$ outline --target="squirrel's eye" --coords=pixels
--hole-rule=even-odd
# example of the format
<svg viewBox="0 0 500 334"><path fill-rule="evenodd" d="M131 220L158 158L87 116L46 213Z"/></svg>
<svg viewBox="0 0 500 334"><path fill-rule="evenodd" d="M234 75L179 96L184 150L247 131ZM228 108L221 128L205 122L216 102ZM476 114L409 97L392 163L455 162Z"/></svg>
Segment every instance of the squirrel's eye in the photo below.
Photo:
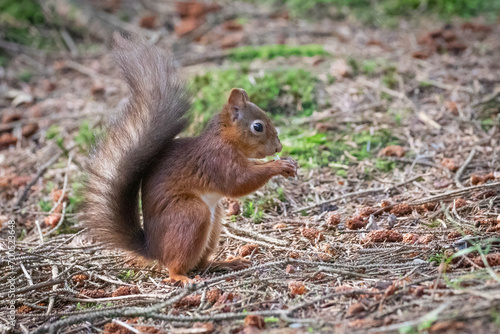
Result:
<svg viewBox="0 0 500 334"><path fill-rule="evenodd" d="M253 125L253 129L258 132L262 132L263 131L263 127L262 123L254 123Z"/></svg>

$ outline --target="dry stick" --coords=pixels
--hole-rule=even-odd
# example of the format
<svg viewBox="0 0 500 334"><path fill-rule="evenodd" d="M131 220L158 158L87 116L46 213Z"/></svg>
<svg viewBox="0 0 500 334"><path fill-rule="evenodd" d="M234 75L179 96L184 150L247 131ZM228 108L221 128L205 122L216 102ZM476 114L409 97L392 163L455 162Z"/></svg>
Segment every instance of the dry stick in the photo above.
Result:
<svg viewBox="0 0 500 334"><path fill-rule="evenodd" d="M474 156L476 152L476 147L473 147L468 157L464 163L462 165L457 172L454 179L455 183L458 188L464 188L463 184L461 183L460 179L462 175L467 168L470 163L474 157Z"/></svg>
<svg viewBox="0 0 500 334"><path fill-rule="evenodd" d="M378 192L389 191L395 189L408 183L410 183L422 177L418 176L410 179L406 181L393 185L389 187L383 187L367 189L349 193L323 201L316 203L312 205L302 207L292 210L293 213L299 212L304 210L308 210L324 204L328 204L332 202L351 197L359 195L364 195Z"/></svg>
<svg viewBox="0 0 500 334"><path fill-rule="evenodd" d="M60 196L58 200L54 205L49 212L49 214L52 214L58 206L62 203L64 196L66 192L68 177L69 172L69 168L71 164L71 159L72 161L73 154L70 154L68 160L65 172L62 191Z"/></svg>
<svg viewBox="0 0 500 334"><path fill-rule="evenodd" d="M341 296L355 294L365 294L370 295L383 294L383 292L373 292L365 290L357 290L359 291L337 292L321 296L299 304L287 310L259 311L251 312L252 315L271 316L278 316L283 320L289 322L317 322L319 319L302 319L290 318L293 312L321 301L323 300ZM188 322L205 321L212 321L231 320L244 318L250 314L246 312L236 313L218 314L206 316L194 316L190 317L178 316L173 316L161 314L149 314L148 317L168 321Z"/></svg>
<svg viewBox="0 0 500 334"><path fill-rule="evenodd" d="M309 254L316 254L329 255L328 253L310 250L301 250L289 248L272 244L271 244L261 241L244 237L241 237L232 233L224 226L223 231L229 236L235 239L243 241L260 245L269 248L273 248L278 250L289 251L293 251L298 253Z"/></svg>
<svg viewBox="0 0 500 334"><path fill-rule="evenodd" d="M121 309L116 309L101 311L95 311L80 315L67 317L67 318L40 327L33 333L55 333L58 329L81 322L94 320L100 318L125 316L132 317L147 316L175 303L186 296L197 290L202 285L189 284L188 287L180 291L180 293L164 302L147 307L141 308L134 307Z"/></svg>
<svg viewBox="0 0 500 334"><path fill-rule="evenodd" d="M70 114L65 114L59 115L59 114L43 117L34 118L30 118L24 119L6 124L0 124L0 132L11 130L16 127L28 124L37 123L43 121L59 121L67 119L86 118L93 116L99 116L116 113L116 109L111 109L113 110L108 110L101 112L76 113Z"/></svg>
<svg viewBox="0 0 500 334"><path fill-rule="evenodd" d="M88 229L89 228L85 228L70 236L70 237L60 244L51 250L47 255L49 255L53 253L53 252L61 247L70 241L77 236L87 231Z"/></svg>
<svg viewBox="0 0 500 334"><path fill-rule="evenodd" d="M85 298L61 297L63 299L71 301L80 302L85 302L98 303L116 301L120 301L130 299L149 299L164 300L168 297L171 297L171 295L163 294L135 294L133 295L129 295L113 297L93 298L89 297Z"/></svg>
<svg viewBox="0 0 500 334"><path fill-rule="evenodd" d="M94 79L105 77L103 75L94 70L74 61L70 60L66 60L64 63L65 66L72 69L77 71Z"/></svg>
<svg viewBox="0 0 500 334"><path fill-rule="evenodd" d="M12 54L17 55L20 53L29 54L33 56L42 56L47 54L47 52L43 50L38 49L15 43L6 41L4 40L0 40L0 49L2 49L12 53Z"/></svg>
<svg viewBox="0 0 500 334"><path fill-rule="evenodd" d="M62 283L66 280L64 279L58 279L56 280L47 281L45 282L36 284L20 289L16 290L15 293L16 295L41 288L58 284ZM1 294L0 295L0 299L8 298L9 292Z"/></svg>
<svg viewBox="0 0 500 334"><path fill-rule="evenodd" d="M400 99L404 101L409 104L410 108L414 111L419 119L423 122L432 127L436 129L440 129L441 125L435 121L425 113L423 111L419 111L411 99L408 98L404 93L393 90L386 87L381 86L362 78L360 78L356 81L361 84L372 88L377 89L387 94Z"/></svg>
<svg viewBox="0 0 500 334"><path fill-rule="evenodd" d="M472 103L471 107L474 108L478 106L483 104L487 104L494 101L498 98L500 98L500 91L488 95L482 99L473 103Z"/></svg>
<svg viewBox="0 0 500 334"><path fill-rule="evenodd" d="M27 279L29 285L32 286L33 284L32 278L31 277L27 271L23 263L21 261L20 265L23 272Z"/></svg>
<svg viewBox="0 0 500 334"><path fill-rule="evenodd" d="M128 330L138 334L142 333L133 327L119 320L115 319L113 319L112 322L117 324L127 329Z"/></svg>
<svg viewBox="0 0 500 334"><path fill-rule="evenodd" d="M135 286L135 285L111 279L106 276L95 273L92 273L90 274L101 280L109 283L118 285L127 286ZM89 269L83 266L78 265L74 265L74 267L83 271L83 272L87 272L90 270Z"/></svg>
<svg viewBox="0 0 500 334"><path fill-rule="evenodd" d="M434 86L445 90L449 90L451 91L456 90L460 90L470 94L473 94L474 92L471 88L457 85L450 85L435 81L430 79L425 79L427 80L419 80L420 83L425 83L425 84Z"/></svg>
<svg viewBox="0 0 500 334"><path fill-rule="evenodd" d="M63 40L70 51L70 52L73 57L78 55L78 49L74 41L68 31L64 29L61 29L59 32Z"/></svg>
<svg viewBox="0 0 500 334"><path fill-rule="evenodd" d="M39 168L37 173L34 179L29 182L26 186L22 194L18 200L16 206L20 207L25 200L26 200L28 193L31 188L52 164L53 164L60 158L63 153L64 152L59 152L46 163Z"/></svg>
<svg viewBox="0 0 500 334"><path fill-rule="evenodd" d="M55 296L50 296L49 301L49 303L46 314L49 315L52 311L55 301ZM58 275L58 269L56 265L53 265L52 268L52 278L55 279ZM58 287L57 283L56 285L53 285L52 290L55 291L56 291Z"/></svg>
<svg viewBox="0 0 500 334"><path fill-rule="evenodd" d="M500 188L500 182L491 183L475 186L466 187L461 189L451 191L441 194L432 196L419 200L408 203L410 205L419 205L439 200L442 200L457 196L466 194L475 190L479 190L490 189Z"/></svg>
<svg viewBox="0 0 500 334"><path fill-rule="evenodd" d="M376 328L369 330L368 333L392 332L397 332L400 328L412 327L429 320L433 320L441 313L451 305L452 301L450 301L442 304L432 311L416 319L404 322Z"/></svg>
<svg viewBox="0 0 500 334"><path fill-rule="evenodd" d="M268 242L273 243L280 245L285 246L289 244L287 241L281 240L275 238L260 234L260 233L241 227L232 225L224 222L224 226L231 228L231 229L245 233Z"/></svg>

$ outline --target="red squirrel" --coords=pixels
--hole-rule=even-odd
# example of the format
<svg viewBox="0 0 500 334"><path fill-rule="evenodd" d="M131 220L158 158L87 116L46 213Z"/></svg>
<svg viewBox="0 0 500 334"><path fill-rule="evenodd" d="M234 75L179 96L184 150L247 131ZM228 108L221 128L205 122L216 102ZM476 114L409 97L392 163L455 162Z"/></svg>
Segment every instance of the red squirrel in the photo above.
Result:
<svg viewBox="0 0 500 334"><path fill-rule="evenodd" d="M115 36L114 56L131 91L131 97L123 112L109 124L105 137L98 143L89 163L84 212L86 224L98 239L110 246L123 249L143 258L157 261L168 268L170 278L185 284L190 281L187 275L191 269L207 267L234 270L246 268L251 263L242 257L227 261L210 262L210 256L214 253L220 237L222 214L219 202L222 197L236 198L252 193L264 185L274 176L295 177L298 163L288 158L265 162L253 160L271 156L281 151L282 146L275 128L266 113L251 102L243 89L232 89L229 97L221 112L215 116L198 137L176 138L188 125L186 113L190 110L189 96L186 87L175 71L171 59L163 54L159 48ZM140 221L139 193L142 201L143 228Z"/></svg>

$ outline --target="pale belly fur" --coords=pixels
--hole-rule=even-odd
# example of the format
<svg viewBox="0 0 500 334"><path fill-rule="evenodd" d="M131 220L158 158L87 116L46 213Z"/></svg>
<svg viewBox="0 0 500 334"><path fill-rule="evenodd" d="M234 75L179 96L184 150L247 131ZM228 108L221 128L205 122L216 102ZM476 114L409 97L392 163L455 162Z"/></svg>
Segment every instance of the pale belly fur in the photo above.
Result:
<svg viewBox="0 0 500 334"><path fill-rule="evenodd" d="M213 225L215 217L216 209L222 196L220 194L214 193L206 193L200 196L200 198L206 203L209 208L211 215L211 222Z"/></svg>

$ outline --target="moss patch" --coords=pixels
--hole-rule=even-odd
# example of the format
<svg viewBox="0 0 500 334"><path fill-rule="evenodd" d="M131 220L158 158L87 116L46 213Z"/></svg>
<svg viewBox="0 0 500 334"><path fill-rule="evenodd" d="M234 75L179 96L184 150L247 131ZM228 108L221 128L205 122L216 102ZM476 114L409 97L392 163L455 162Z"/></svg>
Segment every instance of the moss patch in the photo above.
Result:
<svg viewBox="0 0 500 334"><path fill-rule="evenodd" d="M234 87L246 89L251 101L276 118L281 115L296 116L303 116L310 115L317 107L315 92L318 81L310 72L300 69L284 69L259 73L250 73L244 69L233 68L225 70L213 70L194 78L191 88L195 95L192 108L194 120L189 132L198 133L212 116L220 111L229 91Z"/></svg>
<svg viewBox="0 0 500 334"><path fill-rule="evenodd" d="M310 57L318 55L328 55L328 52L325 51L322 45L311 44L309 45L301 45L297 46L283 45L268 45L256 47L257 46L247 46L235 48L230 50L230 59L236 61L246 61L256 59L263 59L267 60L279 57L288 57L293 56Z"/></svg>
<svg viewBox="0 0 500 334"><path fill-rule="evenodd" d="M305 168L322 167L332 165L347 164L354 158L358 161L374 158L379 149L388 145L397 144L397 139L387 130L379 130L372 133L367 129L357 133L336 135L312 132L297 128L297 129L286 131L280 136L284 146L282 155L290 156L297 160L300 166ZM390 167L380 161L376 166L385 171ZM338 175L345 174L345 170L339 169Z"/></svg>

